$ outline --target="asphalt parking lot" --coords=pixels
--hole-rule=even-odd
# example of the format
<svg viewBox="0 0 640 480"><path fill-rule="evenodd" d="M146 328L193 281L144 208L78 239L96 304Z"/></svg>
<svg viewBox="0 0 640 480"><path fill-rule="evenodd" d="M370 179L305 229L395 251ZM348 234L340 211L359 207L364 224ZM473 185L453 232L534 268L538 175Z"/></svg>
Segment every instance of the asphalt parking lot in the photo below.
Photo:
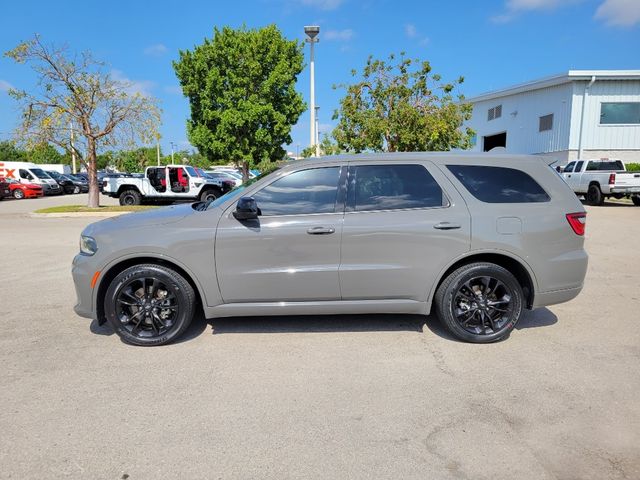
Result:
<svg viewBox="0 0 640 480"><path fill-rule="evenodd" d="M463 344L448 338L434 319L415 316L367 316L239 318L195 321L183 342L159 348L138 348L125 345L108 329L73 314L75 296L70 271L81 229L95 218L31 218L28 212L48 205L85 202L86 194L69 197L0 202L2 262L0 361L0 478L74 478L111 479L206 478L571 479L638 479L640 470L640 208L626 205L588 207L587 248L591 258L585 289L576 301L528 313L507 341L490 345Z"/></svg>

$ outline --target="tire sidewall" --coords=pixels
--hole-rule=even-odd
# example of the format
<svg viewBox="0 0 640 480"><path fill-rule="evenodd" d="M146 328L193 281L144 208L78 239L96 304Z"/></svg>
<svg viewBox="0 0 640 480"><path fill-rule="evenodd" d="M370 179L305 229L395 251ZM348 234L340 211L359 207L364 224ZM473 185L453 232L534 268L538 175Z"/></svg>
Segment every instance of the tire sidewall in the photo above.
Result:
<svg viewBox="0 0 640 480"><path fill-rule="evenodd" d="M149 265L131 267L120 273L111 281L104 298L104 307L105 317L119 337L127 343L144 346L162 345L171 342L181 335L191 322L194 311L193 301L183 287L186 281L174 271L163 268ZM117 318L116 303L117 297L122 287L131 280L144 277L155 277L174 289L179 307L179 315L170 331L159 337L151 338L141 338L131 334Z"/></svg>
<svg viewBox="0 0 640 480"><path fill-rule="evenodd" d="M24 198L25 196L24 192L22 190L18 189L16 189L13 194L14 198L19 200Z"/></svg>
<svg viewBox="0 0 640 480"><path fill-rule="evenodd" d="M590 204L595 206L596 205L600 205L602 202L602 194L599 187L596 185L591 185L588 189L587 195L587 199Z"/></svg>
<svg viewBox="0 0 640 480"><path fill-rule="evenodd" d="M437 300L438 315L450 332L459 339L474 343L492 343L507 338L515 327L522 314L524 296L520 285L515 277L507 270L497 265L489 264L478 264L462 267L451 274L443 284L444 290L439 293ZM488 276L496 278L508 286L512 293L512 302L513 314L509 322L498 332L488 335L477 335L469 332L460 326L453 314L452 307L454 296L458 290L466 281L479 276Z"/></svg>

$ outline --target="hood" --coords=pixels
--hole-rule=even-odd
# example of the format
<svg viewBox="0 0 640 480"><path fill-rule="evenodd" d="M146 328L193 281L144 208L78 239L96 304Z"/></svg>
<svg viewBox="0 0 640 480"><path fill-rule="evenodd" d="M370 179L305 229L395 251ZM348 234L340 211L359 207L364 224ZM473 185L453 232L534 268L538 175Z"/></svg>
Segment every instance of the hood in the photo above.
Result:
<svg viewBox="0 0 640 480"><path fill-rule="evenodd" d="M115 230L122 229L131 229L159 225L165 225L175 223L190 215L196 213L190 204L182 204L152 209L146 211L129 213L107 219L88 225L83 233L92 236L104 231L111 233Z"/></svg>

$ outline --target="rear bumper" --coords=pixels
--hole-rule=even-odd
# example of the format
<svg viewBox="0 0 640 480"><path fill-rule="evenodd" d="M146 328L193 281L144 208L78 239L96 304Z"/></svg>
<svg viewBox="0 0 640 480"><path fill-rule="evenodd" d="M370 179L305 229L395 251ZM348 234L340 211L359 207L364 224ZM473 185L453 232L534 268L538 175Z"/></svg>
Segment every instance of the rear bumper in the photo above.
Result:
<svg viewBox="0 0 640 480"><path fill-rule="evenodd" d="M636 194L640 193L640 187L613 187L610 189L611 193L632 194Z"/></svg>
<svg viewBox="0 0 640 480"><path fill-rule="evenodd" d="M567 302L575 298L580 293L583 288L583 284L578 287L541 293L535 294L533 308L538 308Z"/></svg>

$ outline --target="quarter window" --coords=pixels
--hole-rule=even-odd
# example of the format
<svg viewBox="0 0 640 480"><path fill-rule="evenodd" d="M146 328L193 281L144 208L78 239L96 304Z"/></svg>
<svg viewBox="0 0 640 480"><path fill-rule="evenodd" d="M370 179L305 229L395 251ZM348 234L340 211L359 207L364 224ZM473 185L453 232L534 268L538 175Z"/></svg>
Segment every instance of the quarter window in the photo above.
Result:
<svg viewBox="0 0 640 480"><path fill-rule="evenodd" d="M335 206L338 190L338 181L340 173L340 167L328 167L311 169L294 172L273 182L253 195L263 216L326 213L331 213L335 211Z"/></svg>
<svg viewBox="0 0 640 480"><path fill-rule="evenodd" d="M357 211L388 210L418 208L439 207L446 204L442 189L424 166L415 164L407 165L373 165L352 167L350 171L349 200L350 209Z"/></svg>
<svg viewBox="0 0 640 480"><path fill-rule="evenodd" d="M640 124L640 102L605 102L601 104L600 124Z"/></svg>
<svg viewBox="0 0 640 480"><path fill-rule="evenodd" d="M540 185L528 174L520 170L510 168L472 165L448 165L447 167L471 194L480 201L488 203L526 203L549 202L550 198Z"/></svg>

